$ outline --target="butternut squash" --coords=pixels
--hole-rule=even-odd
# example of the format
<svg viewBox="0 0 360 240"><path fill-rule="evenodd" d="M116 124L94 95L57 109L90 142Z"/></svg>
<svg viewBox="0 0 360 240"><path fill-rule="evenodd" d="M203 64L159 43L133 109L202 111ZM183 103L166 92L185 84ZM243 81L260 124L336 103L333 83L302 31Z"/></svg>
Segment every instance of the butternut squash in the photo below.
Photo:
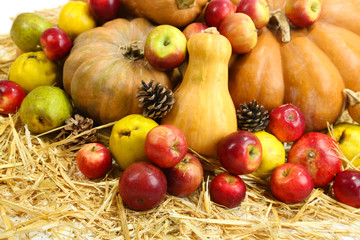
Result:
<svg viewBox="0 0 360 240"><path fill-rule="evenodd" d="M172 110L162 119L162 124L170 124L175 126L182 130L187 140L189 147L202 155L215 158L219 141L225 136L237 130L237 126L236 111L228 89L228 66L232 51L230 42L223 36L219 34L206 32L194 35L189 39L188 44L189 61L182 81L174 93L175 103Z"/></svg>

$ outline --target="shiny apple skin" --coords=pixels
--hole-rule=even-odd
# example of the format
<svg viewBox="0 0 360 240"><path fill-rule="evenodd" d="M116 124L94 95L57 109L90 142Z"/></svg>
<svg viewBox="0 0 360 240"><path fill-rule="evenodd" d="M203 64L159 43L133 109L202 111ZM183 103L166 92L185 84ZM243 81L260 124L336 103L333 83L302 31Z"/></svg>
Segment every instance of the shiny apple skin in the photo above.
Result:
<svg viewBox="0 0 360 240"><path fill-rule="evenodd" d="M121 0L89 0L89 3L91 10L97 19L102 23L116 18L118 12L121 5Z"/></svg>
<svg viewBox="0 0 360 240"><path fill-rule="evenodd" d="M236 12L236 6L229 0L213 0L208 3L204 13L204 18L206 25L210 27L214 27L218 28L223 20L228 16Z"/></svg>
<svg viewBox="0 0 360 240"><path fill-rule="evenodd" d="M333 188L335 196L339 201L343 203L356 208L360 208L360 171L352 170L346 170L338 173L335 178L333 184Z"/></svg>
<svg viewBox="0 0 360 240"><path fill-rule="evenodd" d="M342 167L342 162L335 148L338 148L338 143L329 136L325 134L318 132L308 132L293 144L288 154L288 162L299 163L306 167L309 171L313 178L315 187L324 187L330 183L334 178L337 173L341 171Z"/></svg>
<svg viewBox="0 0 360 240"><path fill-rule="evenodd" d="M182 31L185 36L188 41L190 37L195 34L203 32L204 30L208 28L209 27L205 24L200 22L195 22L191 23L184 28L183 31Z"/></svg>
<svg viewBox="0 0 360 240"><path fill-rule="evenodd" d="M269 115L269 121L268 128L270 132L274 135L282 142L292 142L298 140L302 136L305 131L306 123L305 117L300 109L294 105L290 104L284 104L272 109Z"/></svg>
<svg viewBox="0 0 360 240"><path fill-rule="evenodd" d="M247 15L243 13L233 13L227 17L223 20L218 28L219 32L224 36L230 41L232 47L232 51L237 54L244 54L249 52L256 46L258 39L257 31L254 23L251 18Z"/></svg>
<svg viewBox="0 0 360 240"><path fill-rule="evenodd" d="M247 131L236 131L224 137L220 142L218 146L217 153L218 158L222 166L228 171L233 174L238 175L249 174L256 170L259 166L261 162L262 154L262 148L260 140L252 133Z"/></svg>
<svg viewBox="0 0 360 240"><path fill-rule="evenodd" d="M45 30L42 34L40 38L40 42L42 49L45 54L47 58L53 61L57 61L62 59L66 57L69 53L71 49L73 44L71 40L68 36L65 31L57 27L53 27Z"/></svg>
<svg viewBox="0 0 360 240"><path fill-rule="evenodd" d="M313 24L318 21L321 15L322 11L322 5L321 0L287 0L285 6L285 13L290 22L296 26L300 28L303 28L311 26Z"/></svg>
<svg viewBox="0 0 360 240"><path fill-rule="evenodd" d="M110 151L103 145L99 143L88 143L83 146L78 152L76 157L77 163L79 169L86 177L91 178L98 178L104 176L110 169L112 165L112 159Z"/></svg>
<svg viewBox="0 0 360 240"><path fill-rule="evenodd" d="M145 141L145 152L150 161L156 165L161 168L168 168L173 167L179 163L185 156L187 152L187 142L185 136L180 129L174 126L170 125L163 124L153 128L147 133Z"/></svg>
<svg viewBox="0 0 360 240"><path fill-rule="evenodd" d="M0 80L0 114L12 114L16 112L20 107L22 102L26 95L24 91L21 87L21 86L14 82L7 80Z"/></svg>
<svg viewBox="0 0 360 240"><path fill-rule="evenodd" d="M289 204L293 204L301 202L305 200L311 193L314 187L314 183L312 177L310 173L303 165L296 163L286 163L276 168L272 174L270 181L270 187L273 194L277 199L284 202Z"/></svg>
<svg viewBox="0 0 360 240"><path fill-rule="evenodd" d="M197 157L190 153L187 153L180 163L173 167L163 170L167 178L168 187L167 189L168 193L178 197L184 197L189 195L198 189L198 188L202 182L203 178L203 168L201 163Z"/></svg>
<svg viewBox="0 0 360 240"><path fill-rule="evenodd" d="M119 181L119 193L122 199L126 206L134 210L143 211L152 209L156 207L165 199L167 188L167 182L165 174L156 166L148 162L138 162L131 165L127 168L124 171L121 175Z"/></svg>
<svg viewBox="0 0 360 240"><path fill-rule="evenodd" d="M260 29L264 27L268 24L270 17L269 3L265 0L241 0L237 6L236 12L244 13L248 15L253 21L255 25L256 29Z"/></svg>
<svg viewBox="0 0 360 240"><path fill-rule="evenodd" d="M239 206L246 196L246 186L243 180L239 176L231 174L227 172L224 172L219 174L212 180L210 184L209 189L211 200L218 204L225 206L228 208L234 208Z"/></svg>

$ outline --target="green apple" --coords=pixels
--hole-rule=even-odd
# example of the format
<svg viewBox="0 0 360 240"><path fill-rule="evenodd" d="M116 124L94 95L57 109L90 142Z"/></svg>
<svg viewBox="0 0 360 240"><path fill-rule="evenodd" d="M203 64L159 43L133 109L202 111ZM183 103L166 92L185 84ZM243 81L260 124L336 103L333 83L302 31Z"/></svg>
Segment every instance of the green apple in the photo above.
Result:
<svg viewBox="0 0 360 240"><path fill-rule="evenodd" d="M342 123L334 126L334 137L335 139L338 143L341 151L348 160L356 167L360 166L360 148L359 150L360 142L360 126L355 124L346 123Z"/></svg>
<svg viewBox="0 0 360 240"><path fill-rule="evenodd" d="M254 133L259 139L261 143L262 147L263 154L262 155L262 159L260 165L253 173L254 175L264 179L270 176L275 169L277 167L285 163L285 150L283 144L273 135L265 131L259 131Z"/></svg>
<svg viewBox="0 0 360 240"><path fill-rule="evenodd" d="M42 33L47 29L55 26L48 19L40 15L33 13L22 13L17 16L13 22L10 32L10 36L12 40L18 48L24 52L37 51L41 50L40 39Z"/></svg>
<svg viewBox="0 0 360 240"><path fill-rule="evenodd" d="M115 123L112 129L109 141L109 147L110 151L114 157L121 169L124 170L131 165L136 162L145 161L149 161L145 152L145 141L147 133L154 127L158 126L158 123L151 119L139 114L130 114L119 120Z"/></svg>
<svg viewBox="0 0 360 240"><path fill-rule="evenodd" d="M170 25L159 25L150 31L146 39L144 50L145 57L151 66L159 70L163 71L172 69L178 66L184 62L186 58L187 50L186 48L187 44L187 40L185 36L182 31L175 27Z"/></svg>
<svg viewBox="0 0 360 240"><path fill-rule="evenodd" d="M30 92L24 99L20 107L20 118L23 123L27 125L29 130L34 133L42 133L60 126L64 124L66 119L72 116L73 108L71 103L68 97L64 91L60 88L52 86L39 86Z"/></svg>

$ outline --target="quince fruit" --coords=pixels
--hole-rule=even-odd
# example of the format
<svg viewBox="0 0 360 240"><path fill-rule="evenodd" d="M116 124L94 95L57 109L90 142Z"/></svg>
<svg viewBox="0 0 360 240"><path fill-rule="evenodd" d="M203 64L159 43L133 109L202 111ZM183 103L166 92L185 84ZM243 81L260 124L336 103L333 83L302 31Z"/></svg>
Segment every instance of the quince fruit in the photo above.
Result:
<svg viewBox="0 0 360 240"><path fill-rule="evenodd" d="M158 123L151 119L140 114L130 114L119 120L115 124L112 129L109 141L109 147L110 151L114 157L121 169L124 170L132 164L136 162L145 161L149 161L145 152L145 141L147 133L154 127L158 126Z"/></svg>
<svg viewBox="0 0 360 240"><path fill-rule="evenodd" d="M335 139L338 143L341 151L348 160L356 167L360 166L360 147L359 149L360 143L360 125L347 123L339 123L341 124L337 124L333 127L334 131L334 135L333 135Z"/></svg>
<svg viewBox="0 0 360 240"><path fill-rule="evenodd" d="M285 163L286 158L285 157L285 150L284 146L274 135L269 133L265 131L259 131L254 133L260 141L262 146L262 158L260 166L253 172L254 175L264 179L268 178L272 173L275 169L277 167Z"/></svg>

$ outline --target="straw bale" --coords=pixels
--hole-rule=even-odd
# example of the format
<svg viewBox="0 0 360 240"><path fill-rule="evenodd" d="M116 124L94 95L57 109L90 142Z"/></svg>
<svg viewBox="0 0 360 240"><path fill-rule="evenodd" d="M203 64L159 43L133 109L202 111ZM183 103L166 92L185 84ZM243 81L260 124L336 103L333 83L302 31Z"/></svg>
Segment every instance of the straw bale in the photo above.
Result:
<svg viewBox="0 0 360 240"><path fill-rule="evenodd" d="M17 113L0 117L0 239L34 239L42 237L50 239L207 239L341 239L347 237L360 240L360 209L356 209L336 201L332 192L331 186L321 189L314 189L310 197L303 203L289 205L278 201L271 195L268 181L250 175L242 177L247 185L247 195L240 207L229 209L211 202L209 194L209 184L212 178L223 170L217 161L197 155L202 161L205 171L204 181L198 190L187 197L180 198L169 195L157 208L147 211L134 211L125 207L118 193L118 180L121 172L115 162L110 172L103 178L92 180L88 179L78 171L75 154L81 145L69 147L65 145L70 139L55 141L53 137L61 128L38 135L33 135L21 122ZM16 58L18 51L10 39L9 34L0 35L0 77L6 79L10 65ZM107 145L113 123L95 127L99 132L100 142ZM56 24L60 8L38 11ZM356 168L343 156L344 168Z"/></svg>

